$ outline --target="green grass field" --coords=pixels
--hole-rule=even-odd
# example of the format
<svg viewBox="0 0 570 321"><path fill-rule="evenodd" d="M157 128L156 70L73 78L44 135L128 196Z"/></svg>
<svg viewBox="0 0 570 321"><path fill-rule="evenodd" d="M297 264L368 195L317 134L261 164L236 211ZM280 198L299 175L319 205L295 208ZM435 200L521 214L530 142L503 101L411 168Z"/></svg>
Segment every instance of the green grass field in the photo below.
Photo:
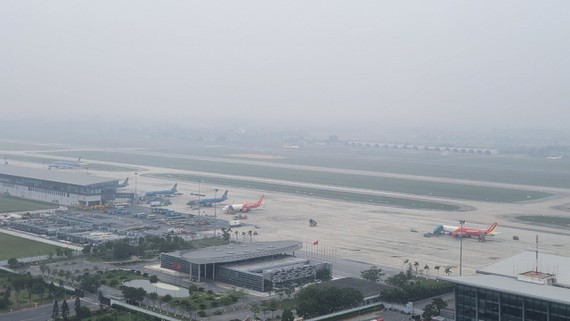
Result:
<svg viewBox="0 0 570 321"><path fill-rule="evenodd" d="M549 226L557 228L567 229L570 225L570 218L568 217L551 216L537 215L533 215L529 216L518 216L515 218L526 223Z"/></svg>
<svg viewBox="0 0 570 321"><path fill-rule="evenodd" d="M48 255L50 252L55 253L57 247L56 246L34 241L10 235L4 234L0 232L0 260L6 260L12 258L19 258L36 256L41 255Z"/></svg>
<svg viewBox="0 0 570 321"><path fill-rule="evenodd" d="M419 195L424 196L433 196L454 199L508 203L512 203L539 199L550 196L551 194L537 191L533 191L531 187L527 190L487 187L472 185L444 183L419 180L326 172L317 170L282 168L264 166L263 162L255 164L232 163L221 160L200 160L184 158L182 154L178 157L170 157L159 155L145 155L116 152L112 153L92 151L89 157L95 159L102 159L111 161L153 166L160 166L186 170L212 172L224 174L277 179L334 186L358 188ZM424 166L431 166L431 162L425 163L418 162L406 164L409 169ZM433 175L428 170L423 175ZM355 163L362 161L356 158ZM465 167L466 171L473 170Z"/></svg>
<svg viewBox="0 0 570 321"><path fill-rule="evenodd" d="M0 213L4 213L26 211L32 211L46 209L53 209L58 208L58 204L47 203L31 200L23 199L4 195L0 195Z"/></svg>
<svg viewBox="0 0 570 321"><path fill-rule="evenodd" d="M374 195L326 190L325 189L309 188L268 183L255 182L251 181L234 179L216 178L192 175L166 174L162 175L150 175L150 176L194 182L200 180L212 184L217 184L258 190L263 191L271 191L329 199L380 205L394 207L428 210L461 211L461 207L449 204L416 200L403 198L378 196Z"/></svg>
<svg viewBox="0 0 570 321"><path fill-rule="evenodd" d="M245 175L252 175L262 176L274 172L282 172L280 168L263 166L266 164L286 164L316 166L327 168L349 169L402 174L486 181L502 183L566 188L570 188L570 159L555 161L539 158L507 156L484 156L455 154L445 155L438 153L420 153L389 151L378 149L359 150L339 149L316 149L297 151L273 150L264 154L282 157L281 159L261 160L248 159L234 156L241 153L253 153L249 151L221 147L208 149L202 148L182 148L171 151L172 154L141 155L138 151L121 151L117 152L99 151L85 151L82 155L90 159L130 164L167 167L188 170L217 172L227 174L231 171ZM227 159L257 161L256 165L224 163L223 158ZM186 155L218 157L219 161L187 159ZM48 152L49 154L63 156L74 156L74 152Z"/></svg>

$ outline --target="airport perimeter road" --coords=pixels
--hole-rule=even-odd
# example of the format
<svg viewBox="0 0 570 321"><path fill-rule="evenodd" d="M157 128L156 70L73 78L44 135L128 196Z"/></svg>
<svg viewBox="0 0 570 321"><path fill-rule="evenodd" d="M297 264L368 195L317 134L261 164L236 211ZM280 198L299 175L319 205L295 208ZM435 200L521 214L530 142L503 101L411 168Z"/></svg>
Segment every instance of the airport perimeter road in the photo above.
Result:
<svg viewBox="0 0 570 321"><path fill-rule="evenodd" d="M53 303L48 304L32 308L21 310L9 312L0 315L0 320L5 321L48 321L53 319L51 317L53 309ZM81 299L82 306L87 306L92 311L93 311L99 308L97 304L91 301ZM73 316L74 314L74 299L69 298L67 301L70 308L70 315ZM60 312L61 310L61 300L60 303Z"/></svg>
<svg viewBox="0 0 570 321"><path fill-rule="evenodd" d="M7 321L42 321L51 320L51 315L53 307L53 303L32 308L5 313L0 315L0 320Z"/></svg>

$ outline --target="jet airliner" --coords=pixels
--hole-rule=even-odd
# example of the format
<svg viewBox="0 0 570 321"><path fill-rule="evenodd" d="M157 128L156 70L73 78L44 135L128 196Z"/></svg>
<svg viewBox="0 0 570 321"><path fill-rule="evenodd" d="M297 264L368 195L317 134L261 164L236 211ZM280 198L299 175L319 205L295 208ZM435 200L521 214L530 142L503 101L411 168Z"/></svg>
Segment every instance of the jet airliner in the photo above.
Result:
<svg viewBox="0 0 570 321"><path fill-rule="evenodd" d="M117 187L118 188L122 188L128 186L128 178L129 180L128 176L123 182L118 184Z"/></svg>
<svg viewBox="0 0 570 321"><path fill-rule="evenodd" d="M203 199L192 200L188 202L187 201L187 205L194 207L200 207L204 206L205 207L209 207L216 203L219 203L224 201L228 199L227 194L228 196L228 190L226 190L222 196L217 198Z"/></svg>
<svg viewBox="0 0 570 321"><path fill-rule="evenodd" d="M237 212L247 213L248 212L252 209L254 209L262 205L263 205L264 196L263 194L259 200L259 201L255 202L238 204L234 204L225 206L222 210L227 213L229 214L233 214Z"/></svg>
<svg viewBox="0 0 570 321"><path fill-rule="evenodd" d="M81 163L81 157L79 157L77 161L73 161L61 160L55 161L52 163L48 165L48 169L56 168L59 169L75 169L80 168L84 166L85 165Z"/></svg>
<svg viewBox="0 0 570 321"><path fill-rule="evenodd" d="M486 229L466 228L468 227L455 226L437 225L433 233L435 235L448 234L455 237L474 237L493 236L499 234L496 230L498 224L495 222Z"/></svg>
<svg viewBox="0 0 570 321"><path fill-rule="evenodd" d="M177 182L170 190L152 191L146 192L145 195L146 197L153 196L158 196L156 197L163 196L171 196L176 194L177 192Z"/></svg>

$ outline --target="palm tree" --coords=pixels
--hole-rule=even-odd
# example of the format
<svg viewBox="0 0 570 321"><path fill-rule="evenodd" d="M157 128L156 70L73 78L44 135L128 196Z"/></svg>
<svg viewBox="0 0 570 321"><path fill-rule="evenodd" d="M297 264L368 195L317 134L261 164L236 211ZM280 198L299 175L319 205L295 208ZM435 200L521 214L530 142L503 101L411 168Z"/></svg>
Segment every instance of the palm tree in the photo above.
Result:
<svg viewBox="0 0 570 321"><path fill-rule="evenodd" d="M405 259L403 263L403 270L404 270L406 266L409 262L409 259Z"/></svg>
<svg viewBox="0 0 570 321"><path fill-rule="evenodd" d="M69 270L68 269L65 273L65 278L68 283L69 283L69 280L72 276L72 272Z"/></svg>
<svg viewBox="0 0 570 321"><path fill-rule="evenodd" d="M255 303L252 303L251 306L250 311L253 312L254 316L254 319L258 318L257 317L257 315L261 310L260 306Z"/></svg>
<svg viewBox="0 0 570 321"><path fill-rule="evenodd" d="M158 294L156 292L152 292L148 294L149 299L152 301L153 305L153 309L155 308L155 304L158 299Z"/></svg>
<svg viewBox="0 0 570 321"><path fill-rule="evenodd" d="M416 278L418 274L418 269L419 265L420 265L418 261L415 261L413 265L415 267L416 273Z"/></svg>
<svg viewBox="0 0 570 321"><path fill-rule="evenodd" d="M238 240L239 232L240 231L236 231L234 232L236 236L236 242L240 243L239 242L239 238Z"/></svg>
<svg viewBox="0 0 570 321"><path fill-rule="evenodd" d="M429 278L429 273L430 267L426 264L427 265L423 265L425 266L423 267L425 275L426 275L426 279Z"/></svg>
<svg viewBox="0 0 570 321"><path fill-rule="evenodd" d="M452 274L452 272L451 267L446 267L444 271L446 275L450 276L448 275Z"/></svg>
<svg viewBox="0 0 570 321"><path fill-rule="evenodd" d="M66 301L67 300L64 300L61 305L61 313L63 320L68 320L69 311L69 307Z"/></svg>
<svg viewBox="0 0 570 321"><path fill-rule="evenodd" d="M248 233L250 241L251 244L252 241L252 230L249 230Z"/></svg>
<svg viewBox="0 0 570 321"><path fill-rule="evenodd" d="M244 231L240 234L242 235L243 243L245 243L246 232Z"/></svg>
<svg viewBox="0 0 570 321"><path fill-rule="evenodd" d="M437 276L438 278L439 274L440 267L441 266L437 265L435 266L434 267L434 268L437 272Z"/></svg>
<svg viewBox="0 0 570 321"><path fill-rule="evenodd" d="M45 263L41 263L39 266L42 277L46 272L47 267Z"/></svg>

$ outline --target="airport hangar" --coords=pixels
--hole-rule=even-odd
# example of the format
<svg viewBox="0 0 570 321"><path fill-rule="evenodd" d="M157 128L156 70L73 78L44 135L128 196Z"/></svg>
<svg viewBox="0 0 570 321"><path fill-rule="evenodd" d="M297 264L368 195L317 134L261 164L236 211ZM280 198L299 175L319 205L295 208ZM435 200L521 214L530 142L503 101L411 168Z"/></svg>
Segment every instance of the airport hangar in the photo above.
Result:
<svg viewBox="0 0 570 321"><path fill-rule="evenodd" d="M319 270L332 270L331 263L306 258L294 257L294 251L302 249L302 242L290 240L285 241L238 243L195 250L170 252L161 254L161 267L175 271L190 274L191 279L199 281L203 278L226 283L262 292L269 291L269 285L274 289L280 285L305 279L314 279Z"/></svg>
<svg viewBox="0 0 570 321"><path fill-rule="evenodd" d="M511 321L570 321L570 258L561 256L544 254L531 251L525 251L476 271L476 275L450 277L439 277L454 284L455 308L455 321L484 320Z"/></svg>
<svg viewBox="0 0 570 321"><path fill-rule="evenodd" d="M7 166L0 166L0 192L16 197L69 206L75 206L88 207L100 205L113 201L117 196L118 180L99 177L82 173L30 168L18 167L6 165Z"/></svg>

